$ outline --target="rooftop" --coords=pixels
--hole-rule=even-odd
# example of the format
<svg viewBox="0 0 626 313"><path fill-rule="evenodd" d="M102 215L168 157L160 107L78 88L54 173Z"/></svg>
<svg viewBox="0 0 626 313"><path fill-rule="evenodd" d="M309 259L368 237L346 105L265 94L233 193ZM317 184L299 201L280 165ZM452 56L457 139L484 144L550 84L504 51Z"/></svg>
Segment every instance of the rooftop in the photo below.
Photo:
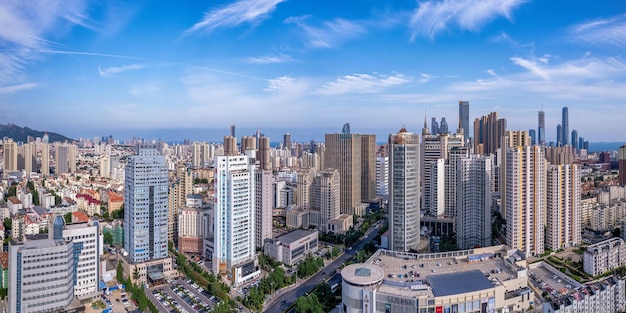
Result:
<svg viewBox="0 0 626 313"><path fill-rule="evenodd" d="M309 231L301 229L297 229L293 231L283 235L275 239L280 241L284 244L290 244L299 240L317 231Z"/></svg>
<svg viewBox="0 0 626 313"><path fill-rule="evenodd" d="M479 269L456 273L432 275L427 278L432 289L433 294L437 297L476 291L492 288L492 284Z"/></svg>

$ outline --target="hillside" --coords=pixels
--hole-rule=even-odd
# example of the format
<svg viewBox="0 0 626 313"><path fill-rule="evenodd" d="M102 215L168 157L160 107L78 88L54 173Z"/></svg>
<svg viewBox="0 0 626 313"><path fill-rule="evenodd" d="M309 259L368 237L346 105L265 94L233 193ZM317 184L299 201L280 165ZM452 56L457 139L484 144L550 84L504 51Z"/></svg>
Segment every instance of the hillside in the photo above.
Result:
<svg viewBox="0 0 626 313"><path fill-rule="evenodd" d="M34 138L39 137L43 137L44 133L45 132L36 130L26 127L21 127L11 123L4 125L0 123L0 138L8 137L12 139L17 142L27 142L27 137L31 136ZM70 142L75 140L66 137L57 133L48 132L49 142L62 142L66 141Z"/></svg>

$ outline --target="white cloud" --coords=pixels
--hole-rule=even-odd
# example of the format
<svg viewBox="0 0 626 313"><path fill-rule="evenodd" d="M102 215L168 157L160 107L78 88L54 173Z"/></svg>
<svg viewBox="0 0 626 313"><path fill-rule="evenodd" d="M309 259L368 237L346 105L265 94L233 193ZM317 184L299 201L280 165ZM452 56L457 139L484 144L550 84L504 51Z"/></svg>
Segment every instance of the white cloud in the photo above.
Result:
<svg viewBox="0 0 626 313"><path fill-rule="evenodd" d="M272 79L269 80L267 88L263 89L266 91L272 92L281 91L289 88L294 86L296 80L293 78L289 76L281 76L283 77L279 77Z"/></svg>
<svg viewBox="0 0 626 313"><path fill-rule="evenodd" d="M328 82L314 92L320 95L330 96L353 93L379 93L390 87L406 84L412 81L410 78L400 74L387 75L352 74L341 77L332 82Z"/></svg>
<svg viewBox="0 0 626 313"><path fill-rule="evenodd" d="M183 35L188 35L198 31L210 32L218 28L222 27L226 28L233 27L246 23L256 24L267 18L276 8L278 4L286 0L240 0L229 5L208 11L204 15L203 19L185 31Z"/></svg>
<svg viewBox="0 0 626 313"><path fill-rule="evenodd" d="M101 77L105 77L110 76L124 72L129 71L142 69L146 67L145 65L133 64L129 64L131 65L125 65L118 67L111 67L103 69L102 70L99 66L98 69L99 73Z"/></svg>
<svg viewBox="0 0 626 313"><path fill-rule="evenodd" d="M24 83L22 84L6 86L0 86L0 94L9 94L25 90L32 89L37 87L37 84L33 83Z"/></svg>
<svg viewBox="0 0 626 313"><path fill-rule="evenodd" d="M280 63L293 62L294 60L291 56L282 54L279 54L275 55L268 55L256 57L249 57L244 60L249 63L260 64L271 64Z"/></svg>
<svg viewBox="0 0 626 313"><path fill-rule="evenodd" d="M301 16L299 17L291 17L285 20L285 23L294 24L301 28L304 32L304 36L306 39L306 44L311 47L316 48L332 48L348 40L362 35L366 33L366 29L362 23L357 21L351 21L338 18L332 21L326 21L315 25L309 21L312 17L308 16Z"/></svg>
<svg viewBox="0 0 626 313"><path fill-rule="evenodd" d="M583 41L593 45L602 46L609 45L622 48L626 47L626 15L622 15L620 16L595 20L582 23L574 26L570 28L570 33L574 38L576 42Z"/></svg>
<svg viewBox="0 0 626 313"><path fill-rule="evenodd" d="M410 26L413 31L412 38L419 36L423 36L433 38L440 33L448 31L452 28L457 28L462 30L477 31L484 25L490 21L500 17L504 17L510 20L512 11L521 5L526 0L452 0L436 1L431 0L420 2L410 21Z"/></svg>

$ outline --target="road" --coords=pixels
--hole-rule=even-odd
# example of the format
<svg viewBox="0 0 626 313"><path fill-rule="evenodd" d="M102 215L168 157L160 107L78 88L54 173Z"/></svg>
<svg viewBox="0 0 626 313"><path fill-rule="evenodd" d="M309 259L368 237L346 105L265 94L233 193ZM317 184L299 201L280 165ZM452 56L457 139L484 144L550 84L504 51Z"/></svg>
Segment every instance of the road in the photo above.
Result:
<svg viewBox="0 0 626 313"><path fill-rule="evenodd" d="M372 228L366 238L353 246L351 250L346 250L344 254L340 256L335 260L316 274L312 276L302 283L297 287L283 293L274 299L264 311L264 312L275 313L280 313L284 309L288 307L295 302L298 298L307 294L323 281L330 273L334 274L340 266L352 258L353 258L355 254L376 237L378 228ZM280 304L285 301L284 305ZM327 273L324 275L321 273Z"/></svg>

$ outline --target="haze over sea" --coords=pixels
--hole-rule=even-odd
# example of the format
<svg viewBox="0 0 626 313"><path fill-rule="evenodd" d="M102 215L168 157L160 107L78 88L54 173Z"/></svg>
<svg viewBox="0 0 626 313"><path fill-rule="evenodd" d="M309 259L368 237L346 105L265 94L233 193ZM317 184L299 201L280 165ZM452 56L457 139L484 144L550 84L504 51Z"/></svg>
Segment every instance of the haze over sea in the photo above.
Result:
<svg viewBox="0 0 626 313"><path fill-rule="evenodd" d="M215 142L219 143L223 142L223 137L230 134L230 129L208 129L152 129L130 130L117 130L84 132L75 134L68 134L75 138L85 138L102 137L111 135L114 139L122 141L126 139L137 138L142 138L146 140L161 140L170 143L181 143L186 139L193 141ZM266 128L260 129L261 133L270 138L273 147L282 142L284 133L290 133L293 142L308 142L312 140L319 142L324 142L324 134L337 133L341 132L341 126L336 129L322 128L311 129L305 128L294 129L276 128ZM397 132L399 129L372 128L368 129L363 129L351 127L351 133L371 134L375 134L377 143L381 144L386 143L389 134ZM622 142L589 142L589 152L613 151L617 151L620 146L624 145L626 141ZM242 136L254 136L257 129L253 128L236 128L235 134L239 141ZM421 130L414 130L408 129L410 131L421 134Z"/></svg>

